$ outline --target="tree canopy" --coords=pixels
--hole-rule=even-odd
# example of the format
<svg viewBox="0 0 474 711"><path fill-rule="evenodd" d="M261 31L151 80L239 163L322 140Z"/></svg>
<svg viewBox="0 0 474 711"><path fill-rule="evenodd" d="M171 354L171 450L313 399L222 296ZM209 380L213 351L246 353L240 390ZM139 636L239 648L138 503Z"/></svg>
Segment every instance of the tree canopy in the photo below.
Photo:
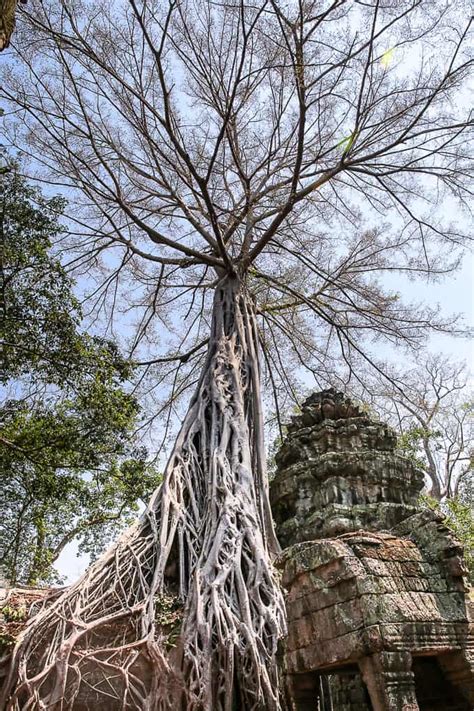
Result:
<svg viewBox="0 0 474 711"><path fill-rule="evenodd" d="M28 186L14 167L0 176L0 262L1 294L2 402L0 410L2 455L0 469L2 496L0 507L0 535L4 570L11 581L36 584L58 579L53 564L67 544L78 538L82 549L96 556L111 539L137 512L137 499L147 498L159 481L148 463L146 450L133 442L132 433L139 410L137 399L124 388L132 367L121 355L113 342L81 333L81 307L72 292L72 283L52 250L52 241L62 231L58 218L65 205L63 199L45 199L39 191Z"/></svg>
<svg viewBox="0 0 474 711"><path fill-rule="evenodd" d="M398 285L415 276L433 281L457 267L466 235L449 207L457 202L461 212L467 208L472 114L462 98L462 87L471 65L468 36L471 26L462 13L463 3L425 2L335 2L296 4L228 2L217 6L204 0L173 2L63 3L32 0L22 12L15 43L21 63L5 70L1 91L14 113L5 119L6 140L34 160L30 167L42 178L69 190L71 226L60 245L67 250L69 268L97 279L89 302L109 325L124 319L135 331L130 350L147 364L155 413L161 414L194 382L204 361L216 273L247 273L246 283L258 305L260 344L273 367L265 372L266 382L278 400L276 411L298 401L292 374L300 367L321 385L337 373L345 381L363 359L376 360L370 341L418 348L429 330L459 329L455 319L430 306L403 301ZM167 333L156 343L157 329Z"/></svg>
<svg viewBox="0 0 474 711"><path fill-rule="evenodd" d="M406 454L416 460L417 465L427 474L427 489L432 497L437 500L457 497L472 472L474 440L473 421L473 398L470 375L467 365L443 354L429 353L418 356L416 364L407 359L402 366L392 366L388 374L389 378L384 377L368 378L372 395L370 404L381 418L391 424L399 434L399 447Z"/></svg>

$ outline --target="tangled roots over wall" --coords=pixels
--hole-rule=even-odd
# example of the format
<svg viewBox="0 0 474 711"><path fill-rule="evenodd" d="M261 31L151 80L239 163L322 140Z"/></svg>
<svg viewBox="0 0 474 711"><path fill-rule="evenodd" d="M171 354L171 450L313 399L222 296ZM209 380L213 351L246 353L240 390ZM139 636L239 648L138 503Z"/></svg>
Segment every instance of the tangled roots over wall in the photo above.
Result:
<svg viewBox="0 0 474 711"><path fill-rule="evenodd" d="M4 694L4 705L11 710L121 709L230 711L236 709L277 711L281 708L276 661L277 642L286 632L283 598L272 569L270 557L277 549L270 516L266 479L255 315L243 285L236 279L227 278L216 288L212 328L205 366L159 488L141 519L58 600L35 616L14 653L10 676Z"/></svg>

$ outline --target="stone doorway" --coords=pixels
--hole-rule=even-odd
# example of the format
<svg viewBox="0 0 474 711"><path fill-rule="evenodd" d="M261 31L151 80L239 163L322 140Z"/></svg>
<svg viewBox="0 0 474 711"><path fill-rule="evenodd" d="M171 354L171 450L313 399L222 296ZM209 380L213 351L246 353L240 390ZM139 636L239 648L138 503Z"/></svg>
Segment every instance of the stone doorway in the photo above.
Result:
<svg viewBox="0 0 474 711"><path fill-rule="evenodd" d="M347 667L335 673L321 675L320 696L318 711L373 711L373 709L367 687L363 680L358 668L354 665L353 667Z"/></svg>
<svg viewBox="0 0 474 711"><path fill-rule="evenodd" d="M420 711L470 711L471 707L469 703L456 686L450 682L445 673L437 658L433 656L422 656L413 658L413 669L415 680L416 695Z"/></svg>
<svg viewBox="0 0 474 711"><path fill-rule="evenodd" d="M373 711L368 691L357 665L348 665L326 672L317 672L295 675L292 680L292 697L294 701L296 711Z"/></svg>
<svg viewBox="0 0 474 711"><path fill-rule="evenodd" d="M317 672L295 675L292 680L292 694L296 711L374 711L367 687L363 680L357 665L349 665L327 672ZM450 680L444 669L445 664L434 656L413 657L413 671L417 702L419 711L471 711L470 703Z"/></svg>

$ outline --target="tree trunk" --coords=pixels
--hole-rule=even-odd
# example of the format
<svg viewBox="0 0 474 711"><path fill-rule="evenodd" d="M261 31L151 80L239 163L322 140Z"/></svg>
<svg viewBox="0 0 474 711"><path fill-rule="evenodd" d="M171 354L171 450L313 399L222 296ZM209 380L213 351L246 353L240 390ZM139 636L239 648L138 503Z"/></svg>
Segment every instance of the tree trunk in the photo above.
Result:
<svg viewBox="0 0 474 711"><path fill-rule="evenodd" d="M11 36L13 32L15 24L15 17L17 2L17 0L0 0L0 52L9 46Z"/></svg>
<svg viewBox="0 0 474 711"><path fill-rule="evenodd" d="M45 550L46 528L44 518L44 511L41 510L36 512L34 519L34 524L36 531L36 539L32 562L29 571L27 581L27 585L32 586L36 585L41 577L45 567Z"/></svg>
<svg viewBox="0 0 474 711"><path fill-rule="evenodd" d="M443 494L441 487L441 481L438 472L437 466L431 450L429 438L423 436L423 449L424 449L428 464L428 474L431 485L429 493L432 497L439 501L441 501ZM428 429L427 425L424 429Z"/></svg>
<svg viewBox="0 0 474 711"><path fill-rule="evenodd" d="M144 516L69 590L48 609L38 614L16 651L8 687L13 691L8 708L13 709L73 709L87 693L99 708L101 700L108 709L178 709L216 711L280 709L276 660L277 641L286 633L283 597L272 570L270 555L279 549L273 531L267 488L255 316L244 285L237 279L225 278L216 289L211 333L205 366L164 475L164 482L154 495ZM175 595L183 604L180 645L169 650L171 610L170 595Z"/></svg>

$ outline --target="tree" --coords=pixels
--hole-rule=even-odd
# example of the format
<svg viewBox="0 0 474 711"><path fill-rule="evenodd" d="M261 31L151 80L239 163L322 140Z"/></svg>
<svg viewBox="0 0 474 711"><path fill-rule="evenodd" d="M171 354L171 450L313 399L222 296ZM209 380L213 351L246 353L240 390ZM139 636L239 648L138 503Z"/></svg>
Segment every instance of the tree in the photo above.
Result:
<svg viewBox="0 0 474 711"><path fill-rule="evenodd" d="M427 493L421 498L424 504L444 514L446 523L464 546L464 557L472 580L474 572L474 527L472 482L474 437L473 426L473 406L472 393L469 388L469 375L465 363L455 362L445 355L428 353L418 357L417 363L411 368L390 368L391 379L374 378L370 388L372 393L371 406L383 420L389 422L399 434L398 445L404 455L409 457L426 473Z"/></svg>
<svg viewBox="0 0 474 711"><path fill-rule="evenodd" d="M44 199L40 192L27 186L15 167L0 176L0 287L2 369L0 375L5 394L0 408L1 434L0 484L3 492L0 508L0 534L4 572L12 583L38 584L57 580L53 566L64 547L74 539L79 539L82 549L96 555L136 513L138 498L147 498L158 480L147 463L146 450L133 444L131 434L138 412L138 402L122 388L131 372L130 364L121 356L113 342L80 333L81 315L79 305L71 290L72 284L60 263L51 253L51 241L62 232L57 217L64 207L63 199Z"/></svg>
<svg viewBox="0 0 474 711"><path fill-rule="evenodd" d="M460 489L472 470L474 440L473 423L474 406L471 392L468 388L468 374L465 364L453 362L446 356L429 354L421 358L413 368L395 369L391 371L392 381L380 381L372 387L375 394L373 404L383 418L389 421L400 433L399 445L411 456L416 458L418 464L426 473L429 484L429 494L438 501L457 497Z"/></svg>
<svg viewBox="0 0 474 711"><path fill-rule="evenodd" d="M140 354L158 322L167 329L169 350L141 360L163 386L172 379L168 406L192 384L195 390L159 488L141 519L84 577L35 621L17 649L7 689L11 709L37 704L71 706L83 688L90 665L118 679L116 688L95 685L98 702L106 692L108 708L279 709L281 705L275 651L286 629L283 599L270 559L277 551L267 494L259 356L262 351L278 412L286 396L296 400L291 372L299 363L321 379L341 354L351 374L360 358L376 364L367 346L370 338L416 347L429 329L450 330L454 322L421 305L403 305L399 294L385 290L378 277L388 273L435 278L455 267L464 238L459 226L447 223L441 195L464 207L468 187L468 134L473 118L457 99L471 63L466 54L468 30L459 7L432 0L306 3L178 1L165 4L150 0L95 4L38 0L29 4L17 33L19 72L9 66L2 81L2 92L14 111L5 129L11 143L33 156L42 178L76 192L71 229L61 244L77 272L100 267L95 306L106 312L108 326L123 305L139 317L131 352ZM182 669L170 661L157 609L170 590L183 602ZM138 658L149 669L145 684L134 675ZM186 316L184 328L175 324L181 313Z"/></svg>
<svg viewBox="0 0 474 711"><path fill-rule="evenodd" d="M13 32L15 24L15 16L17 4L17 0L0 0L0 52L9 46L11 36ZM20 0L20 2L24 3L28 0Z"/></svg>

